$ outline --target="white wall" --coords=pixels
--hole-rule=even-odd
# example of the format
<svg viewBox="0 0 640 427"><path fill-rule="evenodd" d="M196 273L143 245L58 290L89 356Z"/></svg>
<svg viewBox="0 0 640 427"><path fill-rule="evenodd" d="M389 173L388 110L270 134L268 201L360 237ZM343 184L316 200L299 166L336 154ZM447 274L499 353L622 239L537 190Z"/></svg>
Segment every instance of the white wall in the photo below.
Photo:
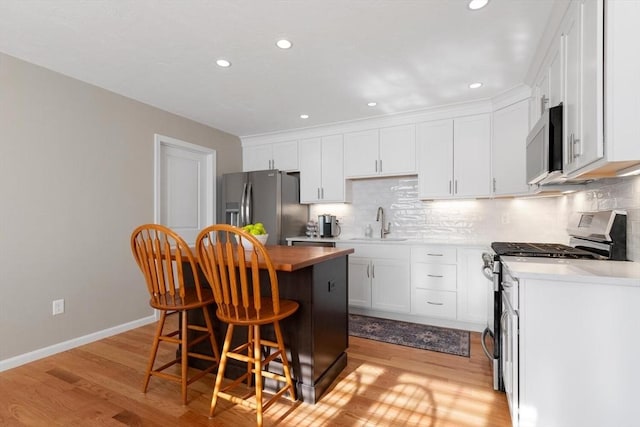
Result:
<svg viewBox="0 0 640 427"><path fill-rule="evenodd" d="M241 145L237 137L154 108L0 53L0 361L19 355L149 316L151 312L145 285L130 252L130 232L139 224L153 221L153 150L154 132L216 149L218 174L241 170ZM67 312L55 317L51 315L52 299L65 298Z"/></svg>
<svg viewBox="0 0 640 427"><path fill-rule="evenodd" d="M568 243L567 222L571 212L588 210L625 209L628 213L628 258L640 262L640 177L634 177L592 182L584 191L558 197L506 199L490 199L447 201L422 201L417 199L417 177L398 178L370 179L353 181L353 203L347 204L325 205L321 204L311 205L310 219L317 219L317 215L325 213L336 214L340 219L343 237L363 236L366 225L371 224L377 236L380 229L380 223L376 222L376 212L379 205L385 210L387 222L391 222L391 233L388 237L400 237L466 243L488 244L493 241L530 241Z"/></svg>

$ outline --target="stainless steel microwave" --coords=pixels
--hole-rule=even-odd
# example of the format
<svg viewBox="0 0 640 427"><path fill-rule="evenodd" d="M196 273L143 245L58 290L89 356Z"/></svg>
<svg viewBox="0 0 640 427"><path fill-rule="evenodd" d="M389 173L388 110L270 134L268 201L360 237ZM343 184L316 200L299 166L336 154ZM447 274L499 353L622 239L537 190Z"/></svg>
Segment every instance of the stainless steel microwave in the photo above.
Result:
<svg viewBox="0 0 640 427"><path fill-rule="evenodd" d="M528 184L543 184L553 182L559 178L562 174L563 160L562 137L563 130L562 121L563 110L562 103L545 111L539 120L529 133L526 140L526 176Z"/></svg>

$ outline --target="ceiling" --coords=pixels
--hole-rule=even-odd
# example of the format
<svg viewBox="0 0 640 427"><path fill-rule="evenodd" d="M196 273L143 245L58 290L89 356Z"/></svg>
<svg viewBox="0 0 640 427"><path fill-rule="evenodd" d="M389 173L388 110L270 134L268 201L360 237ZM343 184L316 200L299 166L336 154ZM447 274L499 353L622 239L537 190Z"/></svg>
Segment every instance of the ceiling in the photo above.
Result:
<svg viewBox="0 0 640 427"><path fill-rule="evenodd" d="M359 119L493 97L523 82L556 0L492 0L483 10L471 11L464 0L36 0L0 0L0 51L241 137ZM282 37L292 41L293 47L285 51L274 45ZM222 69L215 64L217 58L229 59L233 66ZM477 81L484 83L481 88L472 90L467 85ZM378 102L375 107L366 106L369 101ZM300 114L309 114L309 119L301 119Z"/></svg>

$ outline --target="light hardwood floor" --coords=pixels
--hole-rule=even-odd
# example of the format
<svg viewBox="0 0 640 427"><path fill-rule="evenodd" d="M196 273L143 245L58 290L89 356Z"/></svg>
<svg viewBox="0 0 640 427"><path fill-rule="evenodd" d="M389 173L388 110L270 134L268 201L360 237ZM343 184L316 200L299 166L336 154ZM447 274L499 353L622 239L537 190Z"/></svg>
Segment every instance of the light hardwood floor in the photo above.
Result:
<svg viewBox="0 0 640 427"><path fill-rule="evenodd" d="M155 324L140 328L0 373L0 425L9 426L250 426L255 424L255 412L220 401L214 419L207 418L213 385L213 376L209 375L190 386L187 406L181 406L179 384L152 377L147 394L140 392L144 369ZM295 403L282 399L265 412L265 426L420 426L432 427L449 426L498 427L510 425L505 394L491 390L490 364L481 350L479 333L472 333L471 358L449 355L404 347L351 337L347 366L332 387L317 404ZM160 357L169 359L172 348L161 348Z"/></svg>

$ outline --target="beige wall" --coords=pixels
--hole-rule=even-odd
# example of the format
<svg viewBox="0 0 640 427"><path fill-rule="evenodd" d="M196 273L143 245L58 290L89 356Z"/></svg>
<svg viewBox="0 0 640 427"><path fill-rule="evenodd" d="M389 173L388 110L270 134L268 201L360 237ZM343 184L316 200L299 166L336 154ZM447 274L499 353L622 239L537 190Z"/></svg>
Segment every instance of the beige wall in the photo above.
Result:
<svg viewBox="0 0 640 427"><path fill-rule="evenodd" d="M153 221L153 146L155 133L161 134L215 149L217 153L217 174L241 170L241 145L237 137L160 110L0 53L0 361L8 358L139 319L152 314L142 279L130 253L129 242L130 233L137 224ZM65 298L66 314L53 317L51 313L52 299Z"/></svg>

